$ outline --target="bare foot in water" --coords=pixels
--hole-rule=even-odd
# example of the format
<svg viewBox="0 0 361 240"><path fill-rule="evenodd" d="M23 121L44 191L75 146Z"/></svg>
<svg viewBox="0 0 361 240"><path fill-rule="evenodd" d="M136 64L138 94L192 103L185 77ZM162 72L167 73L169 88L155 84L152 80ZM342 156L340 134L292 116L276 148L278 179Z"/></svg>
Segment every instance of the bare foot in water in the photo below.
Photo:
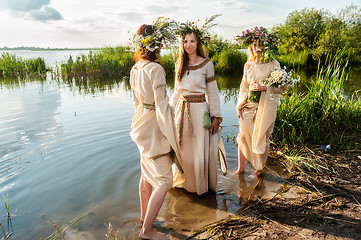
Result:
<svg viewBox="0 0 361 240"><path fill-rule="evenodd" d="M260 170L256 170L256 171L248 177L253 178L260 178L262 176L263 172Z"/></svg>
<svg viewBox="0 0 361 240"><path fill-rule="evenodd" d="M161 217L157 217L154 222L155 223L161 223L165 222L165 218ZM144 220L141 220L140 218L141 225L143 226Z"/></svg>
<svg viewBox="0 0 361 240"><path fill-rule="evenodd" d="M139 234L139 236L141 239L158 240L165 240L169 239L165 234L158 232L154 230L151 231L146 233L142 233L142 230Z"/></svg>
<svg viewBox="0 0 361 240"><path fill-rule="evenodd" d="M231 173L231 175L243 174L245 171L246 170L242 170L238 169L236 171Z"/></svg>

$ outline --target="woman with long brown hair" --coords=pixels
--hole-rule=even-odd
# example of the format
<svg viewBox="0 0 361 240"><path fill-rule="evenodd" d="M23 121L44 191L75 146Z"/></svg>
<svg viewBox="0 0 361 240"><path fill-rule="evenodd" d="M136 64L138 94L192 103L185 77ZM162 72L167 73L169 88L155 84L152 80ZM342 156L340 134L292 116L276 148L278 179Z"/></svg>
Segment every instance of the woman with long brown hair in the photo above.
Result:
<svg viewBox="0 0 361 240"><path fill-rule="evenodd" d="M178 134L178 140L181 147L181 152L183 159L182 166L184 169L184 175L175 174L173 187L183 188L190 192L194 192L200 195L211 190L215 192L217 183L217 164L219 136L218 131L221 120L219 93L215 77L213 64L204 51L202 43L206 40L208 36L205 28L200 29L193 23L188 22L181 25L179 29L179 33L181 37L181 42L178 59L176 67L176 76L175 89L172 98L171 104L174 108Z"/></svg>

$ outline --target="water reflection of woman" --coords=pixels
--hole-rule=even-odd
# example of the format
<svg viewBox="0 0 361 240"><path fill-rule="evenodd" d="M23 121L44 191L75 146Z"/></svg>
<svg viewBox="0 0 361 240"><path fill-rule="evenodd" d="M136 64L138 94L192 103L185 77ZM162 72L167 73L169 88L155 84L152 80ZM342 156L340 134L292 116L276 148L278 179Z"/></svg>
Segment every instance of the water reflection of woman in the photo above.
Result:
<svg viewBox="0 0 361 240"><path fill-rule="evenodd" d="M175 89L172 98L171 104L174 108L180 146L183 159L182 165L184 169L184 176L175 175L174 180L174 186L185 189L190 192L200 195L209 191L209 190L216 191L217 179L217 165L219 134L218 129L221 121L219 93L216 80L215 80L213 64L207 56L203 48L202 43L205 38L204 33L191 23L183 24L180 31L181 41L176 69L176 74ZM209 112L210 116L210 127L209 129L204 126L204 115ZM207 92L208 102L206 99Z"/></svg>
<svg viewBox="0 0 361 240"><path fill-rule="evenodd" d="M142 228L139 235L143 239L166 239L166 235L154 230L153 225L167 192L172 185L172 167L171 150L173 149L179 160L181 160L179 148L176 135L176 129L171 108L168 103L168 98L166 90L166 83L165 72L162 66L156 62L160 49L160 38L162 29L158 29L153 25L142 25L133 39L137 47L137 51L134 58L136 62L131 71L130 76L130 83L133 94L133 100L135 111L131 126L132 130L130 134L133 140L137 144L140 153L141 175L139 186Z"/></svg>
<svg viewBox="0 0 361 240"><path fill-rule="evenodd" d="M246 204L251 201L255 201L258 195L264 193L265 189L263 178L255 178L251 180L253 181L247 182L244 175L245 174L241 174L240 173L239 178L238 199L241 204Z"/></svg>
<svg viewBox="0 0 361 240"><path fill-rule="evenodd" d="M244 66L243 78L242 78L237 106L237 116L239 119L239 134L237 138L238 146L238 168L235 174L244 172L247 159L251 163L255 170L251 177L258 177L262 174L268 155L269 147L270 143L269 139L274 127L276 115L278 99L278 95L282 92L283 88L271 87L263 85L259 82L270 75L275 68L280 66L279 62L272 58L271 51L277 43L277 37L268 33L266 29L261 27L259 28L255 27L254 29L243 32L239 39L245 44L249 45L248 50L248 60ZM250 97L252 94L256 95L260 92L260 98L251 99Z"/></svg>

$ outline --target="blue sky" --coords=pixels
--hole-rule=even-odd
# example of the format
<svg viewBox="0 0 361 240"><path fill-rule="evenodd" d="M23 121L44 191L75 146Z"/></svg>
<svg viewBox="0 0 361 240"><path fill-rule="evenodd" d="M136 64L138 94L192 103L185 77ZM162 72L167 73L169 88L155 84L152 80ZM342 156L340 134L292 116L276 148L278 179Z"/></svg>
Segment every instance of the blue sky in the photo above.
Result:
<svg viewBox="0 0 361 240"><path fill-rule="evenodd" d="M245 29L255 26L271 27L284 22L290 12L306 8L324 9L333 13L352 4L360 6L361 0L304 0L300 1L286 0L208 0L122 0L0 0L0 47L32 46L56 48L98 47L113 46L126 44L131 34L128 32L134 33L141 24L145 23L150 24L159 16L168 17L180 22L188 20L195 21L199 19L202 23L206 18L216 14L223 14L217 20L219 25L213 28L213 32L229 40Z"/></svg>

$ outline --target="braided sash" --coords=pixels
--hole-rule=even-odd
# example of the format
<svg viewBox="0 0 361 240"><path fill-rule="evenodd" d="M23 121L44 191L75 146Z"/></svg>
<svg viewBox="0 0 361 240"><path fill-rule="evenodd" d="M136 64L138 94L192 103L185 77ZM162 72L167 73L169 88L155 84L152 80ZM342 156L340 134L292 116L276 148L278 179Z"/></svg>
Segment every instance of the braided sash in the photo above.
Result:
<svg viewBox="0 0 361 240"><path fill-rule="evenodd" d="M184 116L186 113L188 121L188 125L190 133L192 133L192 125L191 121L190 108L189 104L192 103L201 103L206 101L205 94L199 94L195 95L181 95L180 100L182 101L181 110L181 114L179 123L178 128L178 141L181 146L183 133L184 123Z"/></svg>

